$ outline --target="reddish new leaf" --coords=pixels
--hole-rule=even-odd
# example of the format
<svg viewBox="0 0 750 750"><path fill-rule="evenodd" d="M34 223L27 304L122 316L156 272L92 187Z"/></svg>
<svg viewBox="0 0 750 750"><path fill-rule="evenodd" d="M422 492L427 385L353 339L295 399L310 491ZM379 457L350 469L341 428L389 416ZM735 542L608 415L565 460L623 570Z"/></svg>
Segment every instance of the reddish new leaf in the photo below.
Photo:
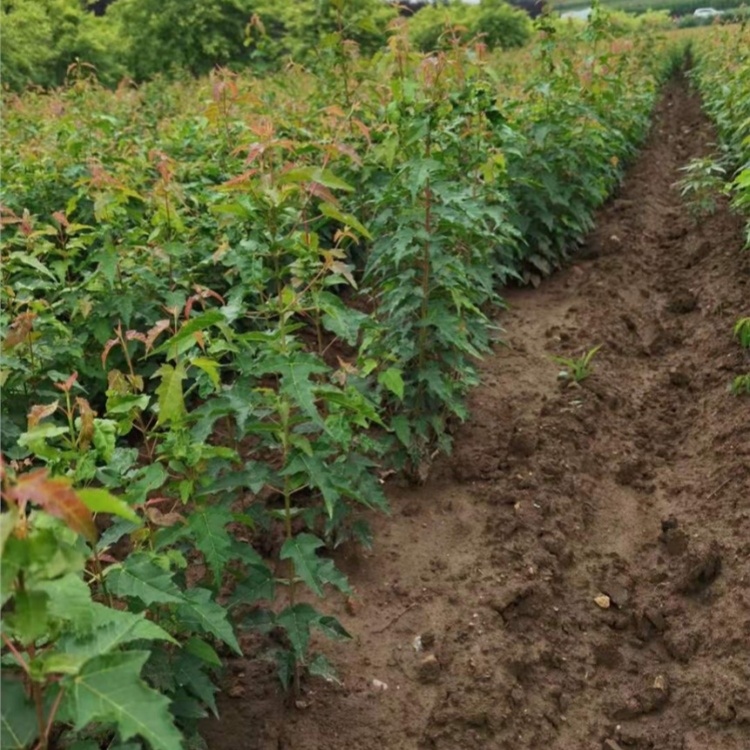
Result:
<svg viewBox="0 0 750 750"><path fill-rule="evenodd" d="M64 392L65 393L69 393L77 379L78 374L75 370L65 382L55 383L55 387Z"/></svg>
<svg viewBox="0 0 750 750"><path fill-rule="evenodd" d="M27 416L27 430L31 430L43 419L55 413L60 402L56 400L55 402L45 405L38 404L32 406Z"/></svg>
<svg viewBox="0 0 750 750"><path fill-rule="evenodd" d="M94 433L94 421L97 414L91 407L89 403L85 398L77 397L76 402L79 412L81 420L81 424L79 434L79 448L85 451L89 447L93 439Z"/></svg>
<svg viewBox="0 0 750 750"><path fill-rule="evenodd" d="M102 367L106 367L106 361L109 353L113 347L119 343L119 338L112 338L105 343L104 349L101 356Z"/></svg>
<svg viewBox="0 0 750 750"><path fill-rule="evenodd" d="M3 344L3 349L10 349L23 342L27 341L32 330L33 326L33 321L37 316L35 313L27 312L18 315L13 322L9 329Z"/></svg>
<svg viewBox="0 0 750 750"><path fill-rule="evenodd" d="M92 514L73 489L65 480L58 478L49 478L46 469L39 469L20 476L13 487L7 491L7 496L22 507L29 501L41 507L49 514L61 519L69 528L85 537L92 542L96 540L97 533Z"/></svg>

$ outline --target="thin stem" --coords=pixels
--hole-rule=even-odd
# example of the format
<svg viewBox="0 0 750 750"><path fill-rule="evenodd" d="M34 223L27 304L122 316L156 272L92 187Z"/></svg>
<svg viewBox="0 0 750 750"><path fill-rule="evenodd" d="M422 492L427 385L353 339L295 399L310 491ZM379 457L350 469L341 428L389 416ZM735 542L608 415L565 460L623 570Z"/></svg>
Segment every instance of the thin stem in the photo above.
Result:
<svg viewBox="0 0 750 750"><path fill-rule="evenodd" d="M110 608L114 608L114 601L112 596L108 590L101 563L97 549L93 549L94 562L99 581L103 592L107 599L108 604Z"/></svg>
<svg viewBox="0 0 750 750"><path fill-rule="evenodd" d="M49 744L49 739L52 729L53 723L64 693L64 688L60 686L57 696L52 706L44 733L36 747L35 750L46 750Z"/></svg>
<svg viewBox="0 0 750 750"><path fill-rule="evenodd" d="M12 642L6 634L2 632L2 638L5 644L16 660L18 664L25 672L28 676L30 673L30 669L28 665L24 659L22 655L15 647Z"/></svg>

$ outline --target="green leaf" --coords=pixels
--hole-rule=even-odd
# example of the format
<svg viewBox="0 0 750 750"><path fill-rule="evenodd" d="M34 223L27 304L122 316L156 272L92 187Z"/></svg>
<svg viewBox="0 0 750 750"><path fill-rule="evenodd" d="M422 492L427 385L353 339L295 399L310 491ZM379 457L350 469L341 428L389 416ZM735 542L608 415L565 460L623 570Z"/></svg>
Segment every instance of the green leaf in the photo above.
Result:
<svg viewBox="0 0 750 750"><path fill-rule="evenodd" d="M294 652L290 649L277 649L274 655L277 665L277 673L284 689L289 690L294 673L296 661Z"/></svg>
<svg viewBox="0 0 750 750"><path fill-rule="evenodd" d="M168 473L161 463L154 463L138 470L135 476L135 482L133 477L129 477L129 481L125 497L127 503L132 506L143 503L147 499L148 493L161 488L168 478Z"/></svg>
<svg viewBox="0 0 750 750"><path fill-rule="evenodd" d="M334 219L345 225L349 226L355 230L362 236L368 239L372 239L372 236L365 226L352 214L342 212L332 204L328 202L323 202L320 206L320 210L322 214Z"/></svg>
<svg viewBox="0 0 750 750"><path fill-rule="evenodd" d="M38 736L38 723L34 704L27 696L23 682L19 679L14 679L12 674L5 668L0 681L0 746L5 750L27 750L33 746L33 742Z"/></svg>
<svg viewBox="0 0 750 750"><path fill-rule="evenodd" d="M275 583L272 571L264 565L256 565L252 564L247 566L247 576L242 582L238 584L229 601L230 606L235 606L239 604L251 604L260 600L274 601L275 592Z"/></svg>
<svg viewBox="0 0 750 750"><path fill-rule="evenodd" d="M341 683L336 674L335 670L325 656L321 654L317 654L311 661L307 668L310 675L320 677L329 682L340 684Z"/></svg>
<svg viewBox="0 0 750 750"><path fill-rule="evenodd" d="M203 357L196 357L190 360L191 365L199 368L207 374L211 382L215 388L219 388L220 382L219 363L215 360Z"/></svg>
<svg viewBox="0 0 750 750"><path fill-rule="evenodd" d="M62 685L67 688L65 701L77 730L81 729L92 723L115 723L122 739L126 740L139 735L148 742L153 750L182 750L182 736L174 725L167 697L149 688L140 676L141 669L149 656L149 651L133 651L100 655L88 661L77 676L64 678Z"/></svg>
<svg viewBox="0 0 750 750"><path fill-rule="evenodd" d="M210 665L220 667L222 663L220 658L214 649L205 641L197 637L190 637L183 645L183 650Z"/></svg>
<svg viewBox="0 0 750 750"><path fill-rule="evenodd" d="M57 284L59 281L55 275L43 264L35 257L26 253L18 252L14 252L9 255L8 261L17 261L26 265L32 268L38 272L46 276Z"/></svg>
<svg viewBox="0 0 750 750"><path fill-rule="evenodd" d="M354 188L329 170L318 167L311 166L288 170L283 176L281 180L282 183L291 184L310 182L316 182L326 187L352 192Z"/></svg>
<svg viewBox="0 0 750 750"><path fill-rule="evenodd" d="M18 507L14 504L8 506L7 511L0 512L0 557L2 556L7 539L13 534L19 517Z"/></svg>
<svg viewBox="0 0 750 750"><path fill-rule="evenodd" d="M189 341L191 345L195 342L194 334L205 329L225 321L222 311L213 309L201 314L183 324L179 331L172 337L153 350L150 355L163 353L169 351L173 355L180 345Z"/></svg>
<svg viewBox="0 0 750 750"><path fill-rule="evenodd" d="M195 511L188 517L188 526L192 532L197 547L203 554L207 563L213 571L216 584L220 583L222 571L231 557L232 539L224 527L233 520L231 512L221 506L211 505Z"/></svg>
<svg viewBox="0 0 750 750"><path fill-rule="evenodd" d="M48 610L48 596L44 591L25 590L16 591L13 611L4 616L5 620L5 629L9 631L15 639L26 645L34 642L47 633L49 615Z"/></svg>
<svg viewBox="0 0 750 750"><path fill-rule="evenodd" d="M339 296L328 292L321 292L318 297L317 302L323 315L321 320L325 328L352 346L356 344L360 330L364 323L370 320L370 316L345 305Z"/></svg>
<svg viewBox="0 0 750 750"><path fill-rule="evenodd" d="M350 640L352 636L348 632L334 616L322 616L315 622L315 626L321 630L327 637L333 640Z"/></svg>
<svg viewBox="0 0 750 750"><path fill-rule="evenodd" d="M156 372L153 377L161 376L161 380L156 390L158 398L158 409L157 426L169 421L173 424L181 422L186 413L182 383L187 377L184 365L180 362L174 367L168 364L162 365Z"/></svg>
<svg viewBox="0 0 750 750"><path fill-rule="evenodd" d="M174 603L181 604L185 601L179 589L172 579L172 573L156 565L146 554L138 553L129 556L123 563L107 569L106 580L109 591L117 597L135 597L139 599L147 606L156 603Z"/></svg>
<svg viewBox="0 0 750 750"><path fill-rule="evenodd" d="M160 640L177 643L174 638L157 624L146 618L145 612L139 614L114 609L98 603L91 603L92 627L89 633L80 635L64 634L56 647L66 654L81 656L86 659L115 650L127 643L137 640Z"/></svg>
<svg viewBox="0 0 750 750"><path fill-rule="evenodd" d="M32 430L22 433L18 439L18 445L25 447L34 446L34 444L69 433L69 427L57 426L50 422L43 422L35 426Z"/></svg>
<svg viewBox="0 0 750 750"><path fill-rule="evenodd" d="M291 460L284 470L280 472L281 476L298 476L304 485L314 487L320 490L323 496L328 516L332 517L336 503L340 498L340 494L333 483L330 468L319 456L309 456L299 452Z"/></svg>
<svg viewBox="0 0 750 750"><path fill-rule="evenodd" d="M378 382L394 394L402 401L404 397L404 382L401 370L393 367L392 367L385 370L378 375Z"/></svg>
<svg viewBox="0 0 750 750"><path fill-rule="evenodd" d="M283 610L276 618L276 623L285 630L298 660L304 659L309 643L311 626L321 616L311 605L304 603L299 603Z"/></svg>
<svg viewBox="0 0 750 750"><path fill-rule="evenodd" d="M335 565L334 561L329 559L319 559L319 566L316 572L318 579L324 584L328 583L334 586L346 594L352 594L353 592L349 584L348 579L345 574L340 571Z"/></svg>
<svg viewBox="0 0 750 750"><path fill-rule="evenodd" d="M142 520L132 508L120 498L116 497L104 489L82 489L77 492L78 496L91 511L96 513L101 512L107 513L119 516L135 524L142 525Z"/></svg>
<svg viewBox="0 0 750 750"><path fill-rule="evenodd" d="M208 589L195 588L185 591L183 604L177 608L177 614L181 624L187 628L196 628L202 632L208 633L223 641L238 654L242 653L231 625L227 619L227 610L211 599L211 593Z"/></svg>
<svg viewBox="0 0 750 750"><path fill-rule="evenodd" d="M310 375L323 373L328 371L328 367L312 357L298 354L296 359L290 358L278 364L276 370L281 376L281 393L289 397L294 405L298 406L315 424L324 427L323 422L316 406L315 383L310 381Z"/></svg>
<svg viewBox="0 0 750 750"><path fill-rule="evenodd" d="M100 605L94 605L89 587L79 573L70 573L54 580L42 581L34 585L34 590L41 591L47 595L48 599L47 609L50 616L66 623L66 630L73 632L85 631L90 629L94 622L94 607Z"/></svg>
<svg viewBox="0 0 750 750"><path fill-rule="evenodd" d="M309 587L313 592L322 597L323 593L318 579L317 572L321 562L315 553L316 549L324 546L324 542L313 535L306 533L301 533L291 539L286 540L279 554L281 560L289 559L293 561L296 573Z"/></svg>
<svg viewBox="0 0 750 750"><path fill-rule="evenodd" d="M217 709L214 696L218 688L213 683L204 670L204 663L190 654L183 651L178 656L175 667L175 678L177 683L199 699L203 703L208 706L214 715L218 716Z"/></svg>
<svg viewBox="0 0 750 750"><path fill-rule="evenodd" d="M412 441L411 429L408 417L405 415L401 414L394 417L391 422L391 426L401 444L408 448L411 445Z"/></svg>

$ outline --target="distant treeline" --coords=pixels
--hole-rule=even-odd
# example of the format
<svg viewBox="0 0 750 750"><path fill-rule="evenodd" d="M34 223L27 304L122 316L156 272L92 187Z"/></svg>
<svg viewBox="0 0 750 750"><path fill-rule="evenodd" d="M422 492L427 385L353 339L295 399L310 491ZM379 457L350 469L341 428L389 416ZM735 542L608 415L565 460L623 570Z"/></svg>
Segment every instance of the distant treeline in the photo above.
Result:
<svg viewBox="0 0 750 750"><path fill-rule="evenodd" d="M93 66L100 81L112 86L125 76L139 82L159 74L204 74L217 66L270 70L291 58L311 66L322 56L340 53L342 38L356 42L359 54L370 55L387 45L389 28L399 14L399 8L381 0L297 0L288 3L277 0L94 0L0 0L3 43L0 52L3 85L18 90L28 85L53 86L64 82L71 63L78 60ZM444 44L446 24L460 26L459 37L467 41L479 36L489 48L521 46L531 37L530 15L502 0L483 0L475 7L456 2L414 9L407 20L412 43L423 52ZM519 0L533 13L538 0Z"/></svg>

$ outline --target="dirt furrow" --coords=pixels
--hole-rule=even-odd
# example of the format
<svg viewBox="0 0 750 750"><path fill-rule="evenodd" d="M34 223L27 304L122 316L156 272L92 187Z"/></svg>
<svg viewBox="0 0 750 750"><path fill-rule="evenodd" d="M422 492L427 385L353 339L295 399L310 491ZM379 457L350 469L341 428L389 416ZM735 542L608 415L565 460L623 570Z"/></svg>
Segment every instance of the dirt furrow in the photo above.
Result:
<svg viewBox="0 0 750 750"><path fill-rule="evenodd" d="M727 383L742 362L730 336L732 321L747 311L750 256L741 253L741 222L722 205L716 215L694 222L673 186L687 160L710 152L713 133L682 79L667 87L647 146L616 198L605 207L576 264L534 289L510 292L511 310L500 317L509 343L483 364L484 385L472 395L472 419L457 433L455 454L424 488L392 490L395 518L376 521L376 548L372 553L352 552L340 561L357 589L356 601L331 603L355 637L354 645L329 649L344 685L313 685L301 710L285 711L270 668L259 661L238 661L229 676L221 721L206 726L209 747L302 750L485 750L746 750L750 745L750 534L750 429L746 403L727 394ZM574 389L558 382L552 354L576 354L602 343L591 377Z"/></svg>

